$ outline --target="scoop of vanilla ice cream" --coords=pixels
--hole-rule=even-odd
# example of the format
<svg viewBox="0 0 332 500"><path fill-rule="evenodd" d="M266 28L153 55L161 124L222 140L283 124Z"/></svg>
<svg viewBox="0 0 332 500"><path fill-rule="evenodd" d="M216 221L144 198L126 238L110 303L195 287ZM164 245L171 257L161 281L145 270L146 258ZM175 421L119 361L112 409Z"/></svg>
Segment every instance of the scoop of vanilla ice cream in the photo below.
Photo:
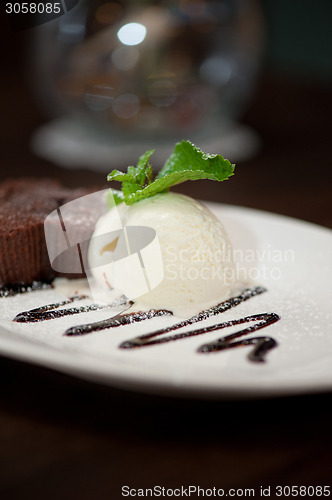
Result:
<svg viewBox="0 0 332 500"><path fill-rule="evenodd" d="M230 296L233 277L232 248L225 230L220 222L209 209L192 198L175 193L162 193L128 206L124 204L119 205L100 218L97 224L90 244L88 257L91 273L101 286L112 286L112 275L106 272L107 260L103 248L114 252L116 244L111 241L95 238L112 229L115 220L121 219L122 225L128 227L133 226L148 227L155 230L159 241L164 271L164 277L158 285L146 293L134 299L138 307L165 309L171 310L175 316L188 317L223 301Z"/></svg>

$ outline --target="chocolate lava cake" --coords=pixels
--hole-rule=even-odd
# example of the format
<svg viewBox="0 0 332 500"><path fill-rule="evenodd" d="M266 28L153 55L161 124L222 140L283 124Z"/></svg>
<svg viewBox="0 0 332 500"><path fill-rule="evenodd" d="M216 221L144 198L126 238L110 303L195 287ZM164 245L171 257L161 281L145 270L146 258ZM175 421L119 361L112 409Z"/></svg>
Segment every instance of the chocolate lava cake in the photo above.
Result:
<svg viewBox="0 0 332 500"><path fill-rule="evenodd" d="M54 179L48 179L40 180L28 178L23 178L16 180L10 179L0 184L0 287L11 285L28 285L37 281L47 283L51 282L56 276L61 275L52 269L47 249L44 231L44 222L47 216L69 202L98 190L99 189L67 189ZM81 207L81 214L74 213L70 225L77 234L77 241L86 241L91 237L96 219L106 210L103 202L94 206ZM83 277L84 273L79 275L75 274L65 274L69 278Z"/></svg>

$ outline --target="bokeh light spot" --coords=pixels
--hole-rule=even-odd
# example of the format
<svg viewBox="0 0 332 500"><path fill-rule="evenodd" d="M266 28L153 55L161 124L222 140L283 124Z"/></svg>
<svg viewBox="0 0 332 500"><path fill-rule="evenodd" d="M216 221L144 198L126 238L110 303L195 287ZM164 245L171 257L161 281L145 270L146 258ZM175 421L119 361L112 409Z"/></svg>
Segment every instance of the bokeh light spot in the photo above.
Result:
<svg viewBox="0 0 332 500"><path fill-rule="evenodd" d="M140 44L144 39L146 35L146 30L145 26L139 23L128 23L121 27L117 33L119 40L125 45L129 45L131 46Z"/></svg>

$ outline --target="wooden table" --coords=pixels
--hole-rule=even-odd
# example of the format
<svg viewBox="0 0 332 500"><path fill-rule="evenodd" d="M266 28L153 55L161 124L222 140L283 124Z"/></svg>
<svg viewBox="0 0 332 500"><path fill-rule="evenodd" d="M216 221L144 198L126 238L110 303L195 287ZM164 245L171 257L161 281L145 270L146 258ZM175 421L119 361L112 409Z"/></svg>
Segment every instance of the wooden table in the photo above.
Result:
<svg viewBox="0 0 332 500"><path fill-rule="evenodd" d="M152 487L158 485L170 488L193 485L208 488L254 488L258 497L260 486L331 485L332 470L331 393L249 401L203 401L151 396L109 388L82 381L45 369L1 357L0 362L1 395L0 400L0 499L114 499L121 498L121 485L128 485L134 488ZM204 182L189 183L178 190L194 196L216 201L257 208L303 219L332 228L331 193L332 180L330 119L332 110L332 94L326 86L310 83L309 78L294 79L265 70L255 95L243 121L253 127L262 139L262 149L254 159L238 164L236 176L230 181L220 185ZM18 40L13 48L14 61L8 57L7 73L2 80L1 159L0 178L23 175L50 175L58 177L69 186L104 183L104 175L84 170L70 172L33 156L29 149L29 138L32 131L47 119L38 109L24 80L22 67L19 63L21 44Z"/></svg>

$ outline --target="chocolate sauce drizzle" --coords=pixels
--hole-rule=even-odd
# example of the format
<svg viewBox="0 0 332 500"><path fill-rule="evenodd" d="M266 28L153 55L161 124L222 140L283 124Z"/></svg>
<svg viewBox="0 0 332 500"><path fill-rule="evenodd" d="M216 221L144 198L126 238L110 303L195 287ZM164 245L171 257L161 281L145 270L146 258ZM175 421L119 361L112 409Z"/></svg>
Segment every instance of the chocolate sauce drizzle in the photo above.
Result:
<svg viewBox="0 0 332 500"><path fill-rule="evenodd" d="M35 281L30 284L25 284L21 283L10 285L0 286L0 298L5 297L10 297L14 296L18 294L26 293L37 290L41 290L53 288L50 283L46 283L39 281Z"/></svg>
<svg viewBox="0 0 332 500"><path fill-rule="evenodd" d="M148 311L123 314L122 313L107 319L98 322L71 327L70 329L66 330L65 335L70 336L75 336L88 334L94 332L142 321L156 317L172 315L172 312L165 310L157 310L153 309ZM155 336L175 330L203 320L220 313L224 312L229 309L236 306L242 302L249 299L254 296L262 293L266 291L266 289L261 287L257 287L254 289L249 289L245 290L238 296L234 297L194 316L169 327L155 332L151 335ZM129 346L124 346L122 343L120 347L128 348ZM150 338L151 333L146 336Z"/></svg>
<svg viewBox="0 0 332 500"><path fill-rule="evenodd" d="M233 326L260 320L260 322L209 343L203 345L198 348L198 352L203 353L209 353L236 347L250 345L254 345L254 349L249 354L249 360L256 362L261 362L265 361L265 355L268 351L277 346L277 342L272 337L258 337L232 342L235 339L251 333L277 322L280 318L276 313L266 313L258 314L205 327L161 338L156 338L162 335L203 320L209 317L214 316L240 304L240 303L266 291L263 287L256 287L258 288L245 290L238 296L232 298L197 315L176 324L135 338L124 342L120 344L120 348L125 349L129 349L154 345L161 344L199 335L209 332L222 329Z"/></svg>
<svg viewBox="0 0 332 500"><path fill-rule="evenodd" d="M93 323L89 323L85 325L74 326L65 331L65 335L71 336L82 335L119 326L126 325L153 318L157 316L172 316L171 312L164 309L150 309L149 311L121 314ZM236 306L242 302L266 291L266 289L261 287L255 287L257 288L245 290L239 295L199 313L192 317L162 330L153 333L153 336L160 335L163 333L167 333L203 320L221 313ZM129 346L123 346L122 343L120 347L128 348ZM151 334L148 334L149 339Z"/></svg>
<svg viewBox="0 0 332 500"><path fill-rule="evenodd" d="M248 322L261 320L261 322L214 341L203 345L198 348L198 352L207 353L243 346L252 345L255 347L248 355L249 360L256 362L264 362L266 353L270 350L278 346L278 343L271 337L264 336L254 337L247 339L243 339L232 343L233 339L249 334L260 329L268 326L280 320L280 317L275 313L265 313L249 316L238 320L234 320L217 325L220 329L237 324L242 324ZM194 334L205 333L204 331L199 332L197 330ZM208 329L205 331L212 331Z"/></svg>
<svg viewBox="0 0 332 500"><path fill-rule="evenodd" d="M109 308L120 306L125 304L130 306L132 304L125 296L121 296L110 304L102 305L96 304L57 310L59 307L81 300L88 298L86 295L76 295L58 303L50 304L19 313L13 320L14 322L27 323L36 322L60 318L66 316Z"/></svg>
<svg viewBox="0 0 332 500"><path fill-rule="evenodd" d="M137 337L128 341L123 342L119 347L124 349L148 346L170 342L199 335L237 325L247 323L254 321L261 321L253 325L211 342L200 346L197 351L201 353L209 353L236 347L251 345L255 345L254 349L249 355L250 361L260 362L265 361L264 356L269 350L277 346L277 342L272 337L258 337L232 342L236 338L246 335L277 322L280 318L276 313L263 313L262 314L254 315L243 318L237 320L233 320L170 336L156 339L155 337L166 333L172 330L171 327L159 330L155 332Z"/></svg>
<svg viewBox="0 0 332 500"><path fill-rule="evenodd" d="M257 287L253 289L246 289L239 295L201 312L190 318L165 328L136 338L130 341L122 343L119 347L126 348L138 347L141 345L147 345L147 341L153 338L196 323L216 315L224 312L257 295L264 293L266 289L262 287ZM157 341L148 344L157 343ZM158 343L162 343L159 340Z"/></svg>
<svg viewBox="0 0 332 500"><path fill-rule="evenodd" d="M164 335L187 326L192 325L222 313L266 291L262 286L251 289L246 289L241 294L175 324L128 340L120 344L120 349L130 349L161 344L199 335L237 325L255 322L254 324L199 347L197 351L201 353L209 353L232 348L250 345L255 346L249 354L249 360L256 362L265 361L265 356L268 351L277 346L277 342L273 338L264 336L235 340L277 322L281 318L275 313L261 313L192 330L167 336ZM64 336L80 336L107 329L135 323L162 316L172 316L172 312L162 309L158 310L154 309L146 311L122 313L134 304L123 295L110 304L106 305L91 304L91 305L66 309L58 309L62 306L87 298L85 295L77 295L57 303L44 306L19 313L13 320L17 322L35 322L59 318L65 316L107 308L126 306L122 312L104 320L76 326L70 328L65 331Z"/></svg>
<svg viewBox="0 0 332 500"><path fill-rule="evenodd" d="M97 322L72 327L66 330L65 335L68 336L79 336L106 329L130 324L141 321L150 319L156 317L172 315L172 312L165 310L158 310L152 309L145 312L141 312L122 314L122 313L107 319Z"/></svg>

